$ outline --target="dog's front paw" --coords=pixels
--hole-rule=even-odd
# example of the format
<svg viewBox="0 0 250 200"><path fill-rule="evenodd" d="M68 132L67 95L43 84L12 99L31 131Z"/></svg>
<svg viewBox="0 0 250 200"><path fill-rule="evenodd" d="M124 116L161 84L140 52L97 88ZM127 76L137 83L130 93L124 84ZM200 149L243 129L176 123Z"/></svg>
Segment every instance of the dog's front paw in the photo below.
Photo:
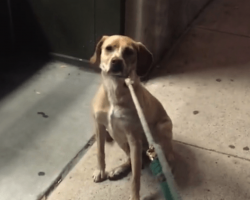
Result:
<svg viewBox="0 0 250 200"><path fill-rule="evenodd" d="M107 176L105 172L106 171L100 170L95 170L92 177L94 182L100 182L105 180Z"/></svg>

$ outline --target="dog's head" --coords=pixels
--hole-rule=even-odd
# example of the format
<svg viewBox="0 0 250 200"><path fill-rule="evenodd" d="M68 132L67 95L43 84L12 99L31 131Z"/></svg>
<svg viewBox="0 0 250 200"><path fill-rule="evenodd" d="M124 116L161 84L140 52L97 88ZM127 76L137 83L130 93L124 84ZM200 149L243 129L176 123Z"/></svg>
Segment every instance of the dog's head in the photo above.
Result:
<svg viewBox="0 0 250 200"><path fill-rule="evenodd" d="M137 76L145 76L151 66L153 61L153 57L149 50L141 43L137 42L126 36L115 35L113 36L103 36L96 46L95 52L93 56L91 57L90 62L92 64L99 65L99 66L103 72L109 75L118 77L122 78L126 78L130 75L132 71L136 71Z"/></svg>

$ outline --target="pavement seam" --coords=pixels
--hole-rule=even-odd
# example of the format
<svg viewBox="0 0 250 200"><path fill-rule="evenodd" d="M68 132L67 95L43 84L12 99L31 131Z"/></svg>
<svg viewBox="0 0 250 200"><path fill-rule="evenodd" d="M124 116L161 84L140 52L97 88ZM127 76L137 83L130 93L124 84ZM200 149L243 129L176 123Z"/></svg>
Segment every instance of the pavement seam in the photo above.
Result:
<svg viewBox="0 0 250 200"><path fill-rule="evenodd" d="M196 148L208 151L216 153L223 155L229 156L232 157L243 160L250 162L250 159L244 158L239 156L226 153L222 152L212 149L210 149L206 148L191 144L175 140L173 140L173 142L178 143L184 145L190 146Z"/></svg>
<svg viewBox="0 0 250 200"><path fill-rule="evenodd" d="M93 135L86 144L67 164L62 171L58 176L44 192L37 197L37 200L46 200L49 196L57 187L64 179L74 167L81 159L95 142L95 135Z"/></svg>

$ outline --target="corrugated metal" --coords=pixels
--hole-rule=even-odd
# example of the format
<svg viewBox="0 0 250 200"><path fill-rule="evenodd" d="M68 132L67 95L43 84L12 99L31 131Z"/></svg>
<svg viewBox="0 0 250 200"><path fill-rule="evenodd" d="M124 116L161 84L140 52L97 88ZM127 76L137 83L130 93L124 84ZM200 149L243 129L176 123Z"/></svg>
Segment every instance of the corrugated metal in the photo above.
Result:
<svg viewBox="0 0 250 200"><path fill-rule="evenodd" d="M129 36L136 40L143 42L149 49L154 55L156 64L168 50L169 50L171 46L193 20L199 12L210 0L127 0L126 3L125 34Z"/></svg>

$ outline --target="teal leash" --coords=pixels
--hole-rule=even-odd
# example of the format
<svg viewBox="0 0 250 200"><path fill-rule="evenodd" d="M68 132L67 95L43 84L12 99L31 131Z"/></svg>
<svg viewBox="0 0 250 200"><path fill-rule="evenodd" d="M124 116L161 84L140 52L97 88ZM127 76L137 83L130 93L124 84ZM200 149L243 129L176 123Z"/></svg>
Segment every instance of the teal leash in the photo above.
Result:
<svg viewBox="0 0 250 200"><path fill-rule="evenodd" d="M160 182L161 188L164 196L166 200L182 200L182 199L179 193L176 188L177 188L175 183L174 178L171 172L171 170L165 157L160 146L154 143L152 135L149 128L142 110L135 93L132 85L133 81L129 78L128 77L125 81L125 82L129 89L134 103L139 117L144 131L149 144L150 145L147 154L149 157L151 161L150 168L154 176L156 176L158 181Z"/></svg>

